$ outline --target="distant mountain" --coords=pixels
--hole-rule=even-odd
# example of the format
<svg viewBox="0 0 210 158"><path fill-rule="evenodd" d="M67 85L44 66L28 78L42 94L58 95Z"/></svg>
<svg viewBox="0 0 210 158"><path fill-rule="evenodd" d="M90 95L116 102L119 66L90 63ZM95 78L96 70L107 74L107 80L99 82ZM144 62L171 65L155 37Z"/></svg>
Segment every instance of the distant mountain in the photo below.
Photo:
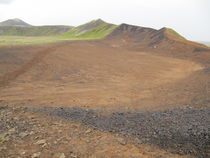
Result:
<svg viewBox="0 0 210 158"><path fill-rule="evenodd" d="M11 19L4 21L0 23L0 26L31 26L31 25L27 23L20 19L16 18L15 19Z"/></svg>
<svg viewBox="0 0 210 158"><path fill-rule="evenodd" d="M100 19L94 20L84 24L76 27L59 25L57 26L32 26L23 21L19 19L11 19L0 23L0 35L9 36L7 35L16 36L55 36L63 38L72 39L103 39L104 41L116 46L125 46L128 48L139 50L144 49L144 50L148 49L149 50L153 49L162 51L165 50L171 53L176 52L184 52L188 50L192 52L195 51L202 51L209 50L209 47L205 46L205 45L190 41L187 40L173 29L164 27L158 30L151 28L137 26L126 24L116 25L108 23Z"/></svg>
<svg viewBox="0 0 210 158"><path fill-rule="evenodd" d="M72 38L76 39L79 38L79 39L83 38L87 39L94 38L102 38L109 34L113 29L117 27L117 25L107 23L100 19L94 20L85 24L76 27L59 25L57 26L32 26L28 24L23 25L23 21L20 25L20 23L15 23L15 21L20 21L18 22L22 21L18 19L14 19L12 20L8 20L1 23L0 24L0 35L5 35L5 36L9 35L16 36L46 36L59 35L60 37L67 38Z"/></svg>
<svg viewBox="0 0 210 158"><path fill-rule="evenodd" d="M59 25L61 26L0 26L0 35L9 36L52 36L61 34L68 31L73 28L70 26L65 26Z"/></svg>
<svg viewBox="0 0 210 158"><path fill-rule="evenodd" d="M50 26L33 26L21 20L16 18L17 19L11 19L4 21L0 23L0 35L9 36L51 36L61 34L70 30L73 27L69 26L58 25Z"/></svg>

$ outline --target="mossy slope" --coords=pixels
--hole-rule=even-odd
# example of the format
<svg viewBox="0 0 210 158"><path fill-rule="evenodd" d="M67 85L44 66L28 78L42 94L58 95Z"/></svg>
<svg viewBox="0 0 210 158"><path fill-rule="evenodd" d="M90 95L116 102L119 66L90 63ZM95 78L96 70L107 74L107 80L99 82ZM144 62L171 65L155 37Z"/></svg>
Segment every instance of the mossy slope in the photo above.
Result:
<svg viewBox="0 0 210 158"><path fill-rule="evenodd" d="M60 34L64 32L70 31L69 30L73 27L67 26L32 26L28 27L22 26L0 26L0 35L7 36L50 36Z"/></svg>
<svg viewBox="0 0 210 158"><path fill-rule="evenodd" d="M117 27L117 25L111 24L105 22L100 19L96 20L94 20L88 23L81 25L77 27L75 27L69 31L64 33L59 36L62 37L67 38L80 39L95 39L102 38L106 36L113 30Z"/></svg>

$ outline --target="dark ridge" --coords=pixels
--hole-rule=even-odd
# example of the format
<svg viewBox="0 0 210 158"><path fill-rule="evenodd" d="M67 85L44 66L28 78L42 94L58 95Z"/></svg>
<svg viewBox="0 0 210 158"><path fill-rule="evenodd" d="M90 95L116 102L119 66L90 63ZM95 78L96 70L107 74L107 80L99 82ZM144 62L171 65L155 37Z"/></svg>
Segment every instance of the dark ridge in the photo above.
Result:
<svg viewBox="0 0 210 158"><path fill-rule="evenodd" d="M138 51L159 52L161 52L171 56L173 56L178 53L180 55L176 55L180 57L182 57L181 58L186 56L186 54L189 55L189 53L204 52L209 52L210 48L202 44L186 40L186 39L174 30L173 29L164 27L158 30L150 28L131 25L125 24L123 23L116 28L105 38L105 42L114 45L118 47L124 47L124 48L133 50Z"/></svg>

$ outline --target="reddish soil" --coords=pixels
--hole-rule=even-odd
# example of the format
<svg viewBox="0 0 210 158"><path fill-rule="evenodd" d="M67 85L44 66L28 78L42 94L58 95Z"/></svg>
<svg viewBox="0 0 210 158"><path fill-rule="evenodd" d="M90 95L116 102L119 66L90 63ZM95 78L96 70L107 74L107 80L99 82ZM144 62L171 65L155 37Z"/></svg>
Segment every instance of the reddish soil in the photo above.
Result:
<svg viewBox="0 0 210 158"><path fill-rule="evenodd" d="M205 64L193 61L191 59L187 60L179 59L161 55L129 50L119 48L115 48L98 41L77 41L73 42L65 43L55 45L41 46L37 48L37 53L33 53L35 47L27 47L7 48L7 52L12 51L11 61L24 57L29 59L23 59L17 64L9 62L1 61L1 66L0 71L4 72L0 75L1 91L0 95L1 101L4 105L50 106L76 106L88 108L119 109L158 109L177 106L188 105L195 106L192 101L196 95L202 96L202 99L209 95L206 89L200 89L201 86L208 86L208 72L203 71ZM198 85L193 82L200 82L199 80L203 81ZM5 67L10 69L5 73ZM193 91L188 89L192 88L197 88ZM186 93L188 97L183 97ZM206 98L203 102L209 100ZM194 83L189 86L190 82ZM21 50L21 54L17 53ZM204 105L209 107L209 104Z"/></svg>
<svg viewBox="0 0 210 158"><path fill-rule="evenodd" d="M151 110L162 110L188 106L195 108L210 108L210 62L210 54L208 48L188 41L175 40L167 37L159 30L129 26L124 24L103 40L75 41L63 43L42 45L38 46L24 46L4 47L0 48L0 102L1 106L9 106L20 107L24 106L33 107L59 107L63 106L70 107L76 107L87 109L116 111ZM77 123L67 122L63 122L53 130L51 126L52 120L33 114L40 124L44 128L40 129L46 137L42 139L60 137L58 129L62 130L66 137L70 137L73 142L69 144L76 148L71 151L81 154L77 157L101 157L105 153L110 157L132 157L131 153L135 153L136 157L153 157L158 153L164 152L163 157L183 157L179 155L171 155L167 152L156 148L135 146L132 142L125 146L114 143L115 136L111 133L99 131L94 131L91 136L80 136L73 132L75 129L83 133L84 131L78 127ZM30 138L19 141L20 145L11 147L11 143L17 144L16 139L12 139L7 142L3 157L13 157L8 155L8 152L21 151L26 148L26 157L32 155L31 151L38 152L38 146L29 146L35 137L28 137ZM28 120L30 113L23 113L12 110L7 116L10 120L15 114ZM55 152L50 154L58 157L63 154L70 155L67 146L63 145L57 156ZM55 146L51 146L46 150L42 150L41 156L47 157L46 152L55 150ZM98 148L89 148L86 141L90 143ZM102 139L100 143L96 143L98 134ZM68 131L72 132L72 139L69 135ZM147 152L148 150L154 152L154 154ZM115 151L120 151L120 155ZM93 155L87 155L93 152ZM74 123L77 127L73 127Z"/></svg>

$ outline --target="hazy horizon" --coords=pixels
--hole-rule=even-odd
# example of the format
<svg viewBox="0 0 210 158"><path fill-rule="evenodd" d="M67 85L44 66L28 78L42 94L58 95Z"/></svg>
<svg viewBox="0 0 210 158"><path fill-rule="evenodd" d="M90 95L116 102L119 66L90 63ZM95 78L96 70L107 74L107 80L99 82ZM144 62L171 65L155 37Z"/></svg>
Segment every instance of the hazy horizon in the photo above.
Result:
<svg viewBox="0 0 210 158"><path fill-rule="evenodd" d="M64 25L77 26L79 25L95 19L101 19L107 22L117 24L125 23L129 24L158 29L164 27L168 27L172 28L185 37L190 40L199 41L210 41L210 1L206 0L170 0L172 1L164 0L117 0L113 1L109 0L103 0L99 1L95 0L65 0L53 1L47 0L43 1L39 0L0 0L0 15L1 13L0 22L9 19L18 18L32 25Z"/></svg>

